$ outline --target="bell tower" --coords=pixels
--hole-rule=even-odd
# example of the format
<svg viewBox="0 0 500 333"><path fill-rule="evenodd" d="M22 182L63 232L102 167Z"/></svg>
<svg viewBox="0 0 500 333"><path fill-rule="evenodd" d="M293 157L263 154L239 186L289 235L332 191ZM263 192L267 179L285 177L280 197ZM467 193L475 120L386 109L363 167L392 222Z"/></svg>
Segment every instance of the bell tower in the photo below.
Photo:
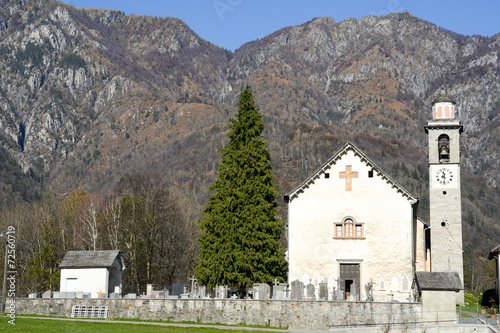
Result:
<svg viewBox="0 0 500 333"><path fill-rule="evenodd" d="M460 173L460 135L463 131L463 127L459 119L455 101L442 89L440 95L432 102L432 120L428 120L425 130L428 135L429 153L430 222L431 228L431 271L442 272L458 272L463 285L463 258L461 204ZM464 300L463 290L457 293L457 304L463 304Z"/></svg>

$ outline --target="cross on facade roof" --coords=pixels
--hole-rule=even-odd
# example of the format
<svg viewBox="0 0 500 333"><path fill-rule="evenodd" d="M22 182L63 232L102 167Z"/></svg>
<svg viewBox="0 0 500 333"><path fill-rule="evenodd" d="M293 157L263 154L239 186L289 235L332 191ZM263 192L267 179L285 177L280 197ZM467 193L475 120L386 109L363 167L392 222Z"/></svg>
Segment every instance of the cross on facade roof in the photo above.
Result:
<svg viewBox="0 0 500 333"><path fill-rule="evenodd" d="M352 171L352 167L351 165L347 165L346 167L346 171L344 172L340 172L339 175L341 179L346 179L345 188L346 191L352 191L352 178L358 178L358 172L354 172Z"/></svg>

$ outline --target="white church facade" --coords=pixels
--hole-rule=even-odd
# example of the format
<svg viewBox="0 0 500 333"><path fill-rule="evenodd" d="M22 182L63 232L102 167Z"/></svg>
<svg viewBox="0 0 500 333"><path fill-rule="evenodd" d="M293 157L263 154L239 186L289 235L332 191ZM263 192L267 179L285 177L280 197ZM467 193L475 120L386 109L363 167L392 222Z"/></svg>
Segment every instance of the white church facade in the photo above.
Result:
<svg viewBox="0 0 500 333"><path fill-rule="evenodd" d="M334 288L342 290L346 299L355 294L357 300L367 299L365 288L371 281L373 285L373 297L375 301L410 301L412 277L416 270L425 270L425 260L426 254L424 234L425 224L417 219L416 212L418 200L393 180L353 144L347 143L342 149L310 177L287 196L289 217L288 222L288 239L289 283L297 279L306 284L313 283L327 282L330 290Z"/></svg>
<svg viewBox="0 0 500 333"><path fill-rule="evenodd" d="M460 202L456 197L459 187L458 142L459 128L455 113L447 113L447 120L437 119L439 113L435 112L426 129L429 134L430 156L430 162L431 202L430 226L417 219L418 200L381 169L355 145L347 143L321 167L302 183L284 197L288 205L288 283L298 280L305 284L313 284L317 291L320 283L327 283L330 295L337 289L342 291L343 299L364 301L372 297L374 301L413 301L412 284L416 271L457 271L463 282L463 271L461 267L461 248L457 247L457 238L461 242ZM439 159L439 152L443 153L438 141L443 130L448 138L447 147L452 159ZM455 103L444 92L433 102L433 110L444 107L444 103ZM450 170L456 175L453 181L441 181L443 169ZM444 250L438 250L440 259L431 253L434 247ZM443 265L441 261L448 263L453 260L458 262L454 265ZM447 233L436 228L445 225ZM453 221L443 222L449 215ZM431 258L437 262L433 270ZM436 229L431 235L431 226ZM447 196L445 189L452 194ZM450 166L442 164L454 163ZM451 232L453 237L447 237Z"/></svg>

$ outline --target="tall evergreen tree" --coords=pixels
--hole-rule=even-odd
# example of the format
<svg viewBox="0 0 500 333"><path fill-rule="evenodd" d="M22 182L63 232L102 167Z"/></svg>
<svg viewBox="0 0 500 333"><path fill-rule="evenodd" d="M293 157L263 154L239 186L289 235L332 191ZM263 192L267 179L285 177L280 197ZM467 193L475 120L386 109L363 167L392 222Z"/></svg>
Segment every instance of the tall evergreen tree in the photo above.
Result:
<svg viewBox="0 0 500 333"><path fill-rule="evenodd" d="M226 285L243 287L258 283L272 282L275 278L283 282L287 269L287 264L280 240L283 221L276 218L278 189L273 183L273 177L270 155L266 141L263 137L264 121L256 106L250 87L247 86L242 92L238 104L239 110L235 119L230 120L229 144L220 150L222 161L218 166L218 174L215 182L210 188L212 193L205 207L202 219L199 223L202 233L200 237L200 262L196 269L198 282L207 286Z"/></svg>

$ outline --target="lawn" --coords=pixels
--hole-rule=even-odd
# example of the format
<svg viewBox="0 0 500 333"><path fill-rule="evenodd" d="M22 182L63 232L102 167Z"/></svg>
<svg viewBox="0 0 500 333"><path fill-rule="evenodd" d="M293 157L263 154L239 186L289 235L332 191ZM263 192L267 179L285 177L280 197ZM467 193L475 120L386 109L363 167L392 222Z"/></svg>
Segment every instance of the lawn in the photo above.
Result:
<svg viewBox="0 0 500 333"><path fill-rule="evenodd" d="M211 333L215 332L220 333L232 333L243 332L248 333L248 330L222 330L208 327L204 328L192 327L188 328L180 327L167 327L156 325L135 324L115 322L97 322L65 321L45 319L34 319L23 317L15 317L15 326L8 323L9 317L0 317L0 331L10 332L37 333L44 333L59 332L63 333L114 332L131 332L138 333L161 332L199 333Z"/></svg>

